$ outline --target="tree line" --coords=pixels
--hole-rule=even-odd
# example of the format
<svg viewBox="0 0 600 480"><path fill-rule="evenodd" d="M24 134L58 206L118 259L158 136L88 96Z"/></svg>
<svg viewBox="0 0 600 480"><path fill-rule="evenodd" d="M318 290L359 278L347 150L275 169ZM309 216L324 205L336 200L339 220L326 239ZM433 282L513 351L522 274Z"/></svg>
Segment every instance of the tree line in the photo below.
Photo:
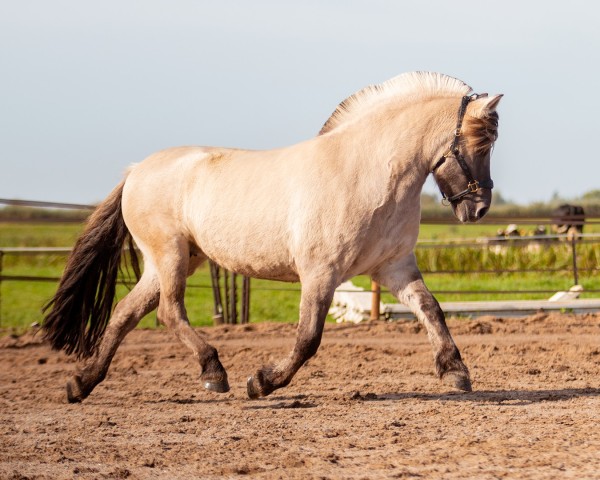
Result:
<svg viewBox="0 0 600 480"><path fill-rule="evenodd" d="M514 217L525 216L550 217L555 209L562 204L580 205L584 208L586 216L600 216L600 188L585 193L579 197L570 199L561 197L556 192L548 202L535 202L525 205L519 204L507 199L498 191L494 191L491 213L494 216L509 216ZM7 222L13 221L18 222L62 222L73 223L82 222L90 215L90 210L79 210L14 206L0 207L0 221ZM423 193L421 197L422 218L432 217L439 218L452 217L451 209L444 207L441 203L441 198L439 194Z"/></svg>

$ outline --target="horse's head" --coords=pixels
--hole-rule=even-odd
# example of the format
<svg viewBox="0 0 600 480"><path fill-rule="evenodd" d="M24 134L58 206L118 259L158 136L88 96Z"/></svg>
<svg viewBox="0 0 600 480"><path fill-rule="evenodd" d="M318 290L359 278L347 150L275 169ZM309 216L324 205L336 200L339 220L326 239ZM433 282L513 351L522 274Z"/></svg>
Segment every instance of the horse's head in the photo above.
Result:
<svg viewBox="0 0 600 480"><path fill-rule="evenodd" d="M476 222L486 214L491 206L493 182L490 175L490 159L493 145L497 137L498 119L496 108L502 95L489 96L483 95L464 96L460 107L456 126L450 146L444 148L444 152L432 169L433 174L443 196L443 203L451 206L456 217L462 222Z"/></svg>

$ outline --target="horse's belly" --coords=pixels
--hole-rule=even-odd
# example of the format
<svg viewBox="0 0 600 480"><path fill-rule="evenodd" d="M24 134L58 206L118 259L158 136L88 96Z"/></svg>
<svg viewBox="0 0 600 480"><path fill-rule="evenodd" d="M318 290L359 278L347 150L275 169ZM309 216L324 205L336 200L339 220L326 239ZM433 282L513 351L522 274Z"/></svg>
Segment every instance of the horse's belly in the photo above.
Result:
<svg viewBox="0 0 600 480"><path fill-rule="evenodd" d="M246 225L241 221L236 224L235 220L230 218L223 221L219 219L211 220L205 219L194 235L195 242L200 250L209 258L219 265L228 270L248 276L256 278L294 282L299 280L295 265L284 238L274 229L267 231Z"/></svg>
<svg viewBox="0 0 600 480"><path fill-rule="evenodd" d="M215 248L208 248L204 247L202 250L205 255L220 266L228 270L244 275L255 278L291 282L299 281L299 277L293 265L283 260L261 252L251 251L241 249L237 252L225 251Z"/></svg>

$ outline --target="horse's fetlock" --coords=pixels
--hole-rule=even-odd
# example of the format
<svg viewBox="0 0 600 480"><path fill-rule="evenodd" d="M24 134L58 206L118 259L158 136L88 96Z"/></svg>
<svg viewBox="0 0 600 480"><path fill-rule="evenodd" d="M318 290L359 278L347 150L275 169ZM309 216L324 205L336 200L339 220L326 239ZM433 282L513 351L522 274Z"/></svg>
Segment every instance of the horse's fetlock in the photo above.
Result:
<svg viewBox="0 0 600 480"><path fill-rule="evenodd" d="M218 352L215 348L211 346L207 346L199 357L199 360L203 373L216 372L220 372L225 371L219 359Z"/></svg>
<svg viewBox="0 0 600 480"><path fill-rule="evenodd" d="M295 350L299 357L303 359L303 363L314 356L317 352L319 348L321 341L320 337L315 338L313 337L303 342L298 346L297 346Z"/></svg>
<svg viewBox="0 0 600 480"><path fill-rule="evenodd" d="M463 362L459 350L454 344L441 349L436 356L435 361L436 373L443 382L448 385L463 391L472 391L469 371Z"/></svg>
<svg viewBox="0 0 600 480"><path fill-rule="evenodd" d="M67 399L69 403L78 403L84 400L91 392L93 388L89 388L89 386L84 383L80 375L75 375L68 381L66 387L67 395Z"/></svg>
<svg viewBox="0 0 600 480"><path fill-rule="evenodd" d="M442 347L437 354L435 359L436 371L439 377L442 378L445 373L452 371L468 371L462 360L459 350L454 344L450 346Z"/></svg>

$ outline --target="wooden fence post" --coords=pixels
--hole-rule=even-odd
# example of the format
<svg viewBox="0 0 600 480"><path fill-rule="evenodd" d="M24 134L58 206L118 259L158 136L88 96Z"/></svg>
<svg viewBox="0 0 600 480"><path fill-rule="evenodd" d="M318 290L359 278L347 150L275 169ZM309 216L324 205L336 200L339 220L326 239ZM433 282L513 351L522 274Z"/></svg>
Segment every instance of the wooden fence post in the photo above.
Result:
<svg viewBox="0 0 600 480"><path fill-rule="evenodd" d="M571 238L572 258L573 267L574 281L574 285L578 285L579 283L578 277L577 256L576 249L577 235L573 235Z"/></svg>
<svg viewBox="0 0 600 480"><path fill-rule="evenodd" d="M380 316L381 287L378 283L372 280L371 283L372 298L371 303L371 311L370 320L378 320Z"/></svg>
<svg viewBox="0 0 600 480"><path fill-rule="evenodd" d="M250 277L242 276L242 289L240 301L240 313L238 316L238 287L237 274L220 268L218 265L211 261L209 262L214 304L214 310L213 321L214 325L242 323L249 323L250 281ZM223 272L224 287L223 295L221 291L221 269Z"/></svg>
<svg viewBox="0 0 600 480"><path fill-rule="evenodd" d="M244 276L243 275L242 292L241 319L241 323L245 324L249 323L249 318L250 296L250 277Z"/></svg>
<svg viewBox="0 0 600 480"><path fill-rule="evenodd" d="M229 297L230 305L230 310L229 323L233 324L237 324L237 274L233 272L230 272L230 278L231 282L230 287L230 299Z"/></svg>
<svg viewBox="0 0 600 480"><path fill-rule="evenodd" d="M213 321L214 325L219 325L224 323L223 304L221 295L220 282L220 267L211 261L209 261L214 302L214 306Z"/></svg>

